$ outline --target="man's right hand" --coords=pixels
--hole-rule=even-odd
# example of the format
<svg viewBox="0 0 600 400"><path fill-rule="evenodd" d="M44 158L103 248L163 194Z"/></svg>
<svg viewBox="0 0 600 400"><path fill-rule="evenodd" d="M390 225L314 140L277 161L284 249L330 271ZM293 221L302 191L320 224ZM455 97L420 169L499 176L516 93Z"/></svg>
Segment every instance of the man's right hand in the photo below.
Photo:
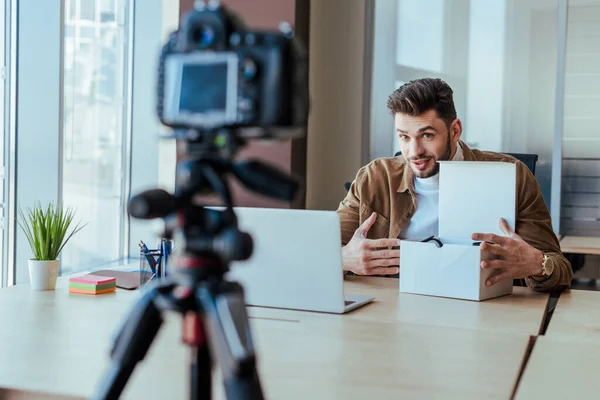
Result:
<svg viewBox="0 0 600 400"><path fill-rule="evenodd" d="M400 242L398 239L378 239L376 240L366 239L366 235L376 219L376 215L374 212L355 232L351 240L342 249L342 262L344 271L350 271L358 275L391 275L399 273L400 254L400 250L390 250L389 247L399 246Z"/></svg>

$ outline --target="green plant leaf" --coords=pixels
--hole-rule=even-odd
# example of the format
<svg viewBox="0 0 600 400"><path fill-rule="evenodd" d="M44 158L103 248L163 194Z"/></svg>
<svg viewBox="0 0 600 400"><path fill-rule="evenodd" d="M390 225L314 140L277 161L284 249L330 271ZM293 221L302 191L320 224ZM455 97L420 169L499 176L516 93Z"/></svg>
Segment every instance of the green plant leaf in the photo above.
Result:
<svg viewBox="0 0 600 400"><path fill-rule="evenodd" d="M73 236L88 224L82 225L79 222L72 227L75 213L72 207L63 208L62 206L49 203L46 207L42 207L39 202L32 208L28 208L26 214L19 208L18 218L17 222L23 231L31 248L35 260L56 260L64 247Z"/></svg>

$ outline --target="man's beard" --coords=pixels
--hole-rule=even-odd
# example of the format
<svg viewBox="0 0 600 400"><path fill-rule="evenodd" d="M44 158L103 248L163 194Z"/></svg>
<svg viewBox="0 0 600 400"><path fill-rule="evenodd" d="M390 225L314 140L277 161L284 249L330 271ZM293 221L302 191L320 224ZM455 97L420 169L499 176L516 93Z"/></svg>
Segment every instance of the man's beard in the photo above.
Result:
<svg viewBox="0 0 600 400"><path fill-rule="evenodd" d="M409 160L409 164L415 176L422 179L429 178L434 176L438 174L440 169L440 165L437 161L446 161L450 160L452 151L450 133L448 129L447 135L448 139L446 149L440 157L436 159L434 155L423 154L413 157ZM435 162L434 167L429 171L423 171L415 170L412 165L411 161L423 160L427 160L432 158Z"/></svg>

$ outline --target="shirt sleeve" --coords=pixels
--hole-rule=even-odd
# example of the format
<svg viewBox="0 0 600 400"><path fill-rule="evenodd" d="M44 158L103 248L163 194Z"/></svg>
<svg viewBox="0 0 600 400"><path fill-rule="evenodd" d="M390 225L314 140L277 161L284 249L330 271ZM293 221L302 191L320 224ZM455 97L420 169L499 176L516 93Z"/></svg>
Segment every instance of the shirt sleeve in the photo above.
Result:
<svg viewBox="0 0 600 400"><path fill-rule="evenodd" d="M361 196L360 189L365 184L366 176L367 176L365 166L359 170L355 179L352 183L344 199L340 203L336 212L340 215L341 235L342 245L346 245L351 239L360 224L360 218Z"/></svg>
<svg viewBox="0 0 600 400"><path fill-rule="evenodd" d="M551 218L537 181L528 168L522 163L518 161L517 166L518 181L521 186L517 188L518 197L517 202L518 208L517 212L516 233L531 246L545 253L548 257L548 262L553 268L553 273L548 278L542 279L531 277L526 278L527 284L533 291L548 292L557 287L570 287L573 275L571 265L561 252L559 242L553 230Z"/></svg>

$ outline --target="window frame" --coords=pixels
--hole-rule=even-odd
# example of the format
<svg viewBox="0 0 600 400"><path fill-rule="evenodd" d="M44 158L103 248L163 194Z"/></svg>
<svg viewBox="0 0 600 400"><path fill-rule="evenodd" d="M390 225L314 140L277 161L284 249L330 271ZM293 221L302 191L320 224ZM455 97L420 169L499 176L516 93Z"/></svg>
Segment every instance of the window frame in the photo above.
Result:
<svg viewBox="0 0 600 400"><path fill-rule="evenodd" d="M14 234L16 226L14 201L15 173L15 115L16 93L15 87L16 55L17 3L13 0L5 0L4 7L0 12L2 24L3 38L0 51L3 62L2 92L3 100L2 115L1 119L4 133L2 137L3 165L1 165L3 176L2 183L3 187L2 210L2 226L3 232L1 244L2 248L0 260L2 264L0 271L0 287L8 286L13 282L15 273L14 262Z"/></svg>
<svg viewBox="0 0 600 400"><path fill-rule="evenodd" d="M36 201L61 201L62 183L61 171L63 127L62 114L63 84L63 41L66 0L55 2L40 2L36 0L19 0L13 29L18 56L14 56L14 83L13 132L17 132L9 150L13 151L15 180L9 185L14 194L10 204L26 207ZM161 127L155 113L155 93L156 69L160 48L164 41L163 14L168 0L144 0L142 8L138 0L128 0L128 20L119 22L128 23L126 82L124 86L126 105L124 117L123 150L122 213L120 262L128 262L133 255L137 259L138 251L137 244L140 239L159 237L156 222L131 219L127 214L126 207L130 195L159 185L159 134ZM9 285L28 282L27 261L31 253L24 234L14 226L7 237L13 239L9 246L7 267L1 280ZM149 160L158 160L153 165Z"/></svg>

